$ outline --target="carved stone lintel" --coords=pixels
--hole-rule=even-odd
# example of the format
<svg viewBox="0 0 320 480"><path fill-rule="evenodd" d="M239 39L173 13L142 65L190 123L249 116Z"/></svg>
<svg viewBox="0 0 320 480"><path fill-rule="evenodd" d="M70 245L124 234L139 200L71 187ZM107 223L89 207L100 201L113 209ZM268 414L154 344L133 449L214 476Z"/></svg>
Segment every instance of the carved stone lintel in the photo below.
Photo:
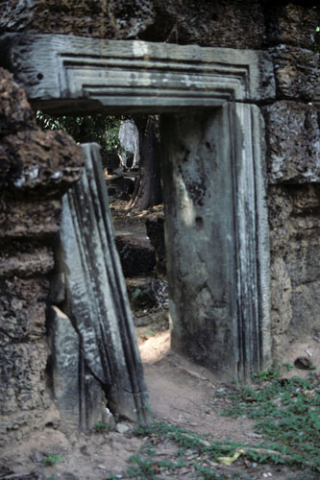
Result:
<svg viewBox="0 0 320 480"><path fill-rule="evenodd" d="M267 53L261 51L218 48L206 48L195 46L179 46L171 44L157 44L140 41L112 41L61 35L34 35L8 34L3 36L0 49L6 52L6 58L1 60L7 68L14 72L16 80L26 89L29 99L35 106L52 113L65 112L68 106L78 111L87 110L90 103L91 110L113 113L149 111L151 107L159 112L170 111L179 108L201 107L205 108L216 106L227 100L252 100L270 99L275 97L275 86L271 59Z"/></svg>

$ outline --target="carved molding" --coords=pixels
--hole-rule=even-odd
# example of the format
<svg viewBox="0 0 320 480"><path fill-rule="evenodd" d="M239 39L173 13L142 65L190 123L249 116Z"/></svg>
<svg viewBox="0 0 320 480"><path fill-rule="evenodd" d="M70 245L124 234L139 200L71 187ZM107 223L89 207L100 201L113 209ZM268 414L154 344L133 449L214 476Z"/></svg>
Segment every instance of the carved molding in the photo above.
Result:
<svg viewBox="0 0 320 480"><path fill-rule="evenodd" d="M67 102L77 104L76 108L81 109L81 102L91 100L96 110L107 110L113 113L121 111L143 111L151 107L159 111L170 111L184 107L213 107L225 101L255 101L275 98L275 87L272 62L268 54L260 51L219 48L206 48L195 46L179 46L168 44L156 44L140 41L112 41L60 35L33 35L7 34L2 39L1 46L6 52L5 64L15 75L16 79L26 90L30 100L51 110L65 108Z"/></svg>
<svg viewBox="0 0 320 480"><path fill-rule="evenodd" d="M228 127L233 181L234 211L229 214L235 216L236 262L235 283L237 292L235 348L233 355L234 370L241 379L249 378L253 371L267 367L271 358L269 253L266 196L265 147L263 120L259 109L254 103L275 99L275 84L271 59L266 52L149 43L138 41L110 41L59 35L31 35L7 34L1 38L2 64L14 73L16 79L26 90L29 98L36 108L41 108L50 113L91 113L100 112L116 114L145 112L150 113L166 112L177 113L183 109L204 108L228 108L226 120Z"/></svg>

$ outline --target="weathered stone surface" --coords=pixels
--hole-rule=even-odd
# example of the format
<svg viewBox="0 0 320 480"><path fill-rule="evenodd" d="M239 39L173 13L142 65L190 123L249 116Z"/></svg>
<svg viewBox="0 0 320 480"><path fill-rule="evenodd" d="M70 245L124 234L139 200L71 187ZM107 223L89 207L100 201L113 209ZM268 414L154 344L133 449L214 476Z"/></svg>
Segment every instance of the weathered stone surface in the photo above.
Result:
<svg viewBox="0 0 320 480"><path fill-rule="evenodd" d="M12 241L8 244L2 244L0 254L0 277L5 277L7 278L17 276L25 278L28 277L41 274L48 274L53 269L54 263L53 253L50 247L39 245L35 243L29 243Z"/></svg>
<svg viewBox="0 0 320 480"><path fill-rule="evenodd" d="M80 178L84 161L82 152L80 148L75 142L66 132L58 131L48 131L35 130L31 131L20 132L15 135L6 136L3 140L2 145L6 152L9 161L13 166L8 182L8 188L17 194L40 195L44 196L57 195L61 196L65 190L69 188L71 184Z"/></svg>
<svg viewBox="0 0 320 480"><path fill-rule="evenodd" d="M60 423L60 415L57 409L52 402L43 401L43 407L38 407L29 411L17 409L17 411L11 414L7 414L1 415L0 432L0 453L3 446L4 450L8 450L8 446L13 442L22 440L33 432L41 431L48 425L58 428ZM40 382L44 383L40 375ZM16 385L15 389L19 389ZM29 353L27 350L26 355Z"/></svg>
<svg viewBox="0 0 320 480"><path fill-rule="evenodd" d="M268 196L269 208L271 254L273 259L271 268L272 276L272 328L274 336L275 352L276 357L281 358L285 353L282 349L291 341L297 341L305 336L311 336L319 331L320 313L317 291L319 287L320 277L319 269L320 261L319 241L320 231L320 193L318 185L279 185L270 187Z"/></svg>
<svg viewBox="0 0 320 480"><path fill-rule="evenodd" d="M272 310L272 331L273 335L283 334L288 331L292 318L292 309L291 300L292 290L291 281L287 267L283 259L276 257L272 259L271 270L271 282L272 302L271 306Z"/></svg>
<svg viewBox="0 0 320 480"><path fill-rule="evenodd" d="M47 296L49 287L48 282L43 276L36 279L20 279L16 277L9 280L1 279L1 289L2 295L0 299L0 345L5 345L22 342L31 342L38 339L43 339L46 331L45 322L45 313Z"/></svg>
<svg viewBox="0 0 320 480"><path fill-rule="evenodd" d="M265 10L267 30L268 42L276 44L283 44L296 45L308 48L313 46L315 39L316 29L318 25L318 15L315 9L309 7L312 5L307 5L305 0L300 2L281 2L283 1L274 2L266 1L266 5ZM296 5L293 3L301 3L301 5Z"/></svg>
<svg viewBox="0 0 320 480"><path fill-rule="evenodd" d="M69 318L60 310L55 306L50 308L50 335L52 352L51 367L52 380L54 396L60 411L63 424L62 425L63 430L67 431L78 430L80 426L84 430L91 431L95 424L102 421L103 407L106 402L105 395L101 387L84 364L84 359L81 354L80 345L80 338Z"/></svg>
<svg viewBox="0 0 320 480"><path fill-rule="evenodd" d="M3 346L1 350L1 358L0 367L2 383L1 384L0 396L1 414L10 414L18 410L29 410L39 408L43 409L50 405L50 399L48 393L45 392L45 383L41 381L43 372L46 367L48 352L47 346L43 343L38 343L35 345L27 344L9 345Z"/></svg>
<svg viewBox="0 0 320 480"><path fill-rule="evenodd" d="M33 202L15 201L11 199L2 206L1 221L0 238L7 239L23 238L27 240L34 239L41 239L50 237L59 231L61 220L61 201L55 199L47 200L43 199L40 203L39 198L35 198Z"/></svg>
<svg viewBox="0 0 320 480"><path fill-rule="evenodd" d="M241 124L228 125L227 110L220 109L210 113L162 117L161 130L163 142L163 178L165 210L168 278L169 282L170 312L172 320L172 346L179 352L208 367L225 378L237 377L241 379L249 377L259 362L266 364L270 353L268 306L268 242L265 234L266 228L264 197L264 177L263 159L258 155L262 144L255 143L256 148L253 173L250 139L261 120L259 112L246 107L236 117ZM241 155L242 148L245 153L243 158L235 158L229 153L232 148ZM256 123L248 128L250 120L246 113L255 115ZM245 132L246 140L239 133ZM236 165L242 165L238 171Z"/></svg>
<svg viewBox="0 0 320 480"><path fill-rule="evenodd" d="M35 128L35 122L34 115L28 102L24 90L15 83L11 74L2 68L0 68L0 137L15 132L20 129ZM3 168L1 165L0 173Z"/></svg>
<svg viewBox="0 0 320 480"><path fill-rule="evenodd" d="M82 177L63 198L63 212L61 232L61 248L59 254L60 270L65 273L67 297L68 301L60 307L66 310L75 324L80 338L81 350L85 367L98 381L108 396L110 408L131 419L147 423L149 416L147 408L148 396L134 330L126 289L114 240L114 236L109 209L106 186L99 155L99 147L95 144L87 144L83 146L86 158L86 168ZM79 374L79 382L83 382L85 372L84 368Z"/></svg>
<svg viewBox="0 0 320 480"><path fill-rule="evenodd" d="M263 51L216 48L202 48L196 45L181 46L134 41L107 41L60 35L23 35L8 34L2 39L1 48L7 48L7 67L15 73L15 78L26 89L29 100L37 108L44 109L49 113L82 112L86 114L99 111L112 114L173 111L178 108L209 107L219 105L228 100L260 100L273 99L275 95L275 86L272 60L268 53Z"/></svg>
<svg viewBox="0 0 320 480"><path fill-rule="evenodd" d="M277 88L277 94L278 98L301 99L305 99L309 100L315 98L320 79L319 68L318 70L319 55L312 51L288 45L280 45L270 50L274 63L276 84Z"/></svg>
<svg viewBox="0 0 320 480"><path fill-rule="evenodd" d="M151 24L154 16L152 2L148 0L113 0L106 2L102 0L79 1L75 0L60 1L52 0L14 0L3 4L0 25L0 31L29 31L45 33L60 33L89 36L101 38L125 38L135 37Z"/></svg>
<svg viewBox="0 0 320 480"><path fill-rule="evenodd" d="M222 0L218 2L208 2L204 0L197 1L189 0L181 3L175 0L154 0L156 14L155 23L139 37L150 41L165 42L183 44L195 44L203 46L210 46L240 48L260 48L265 38L265 26L261 2L257 1Z"/></svg>
<svg viewBox="0 0 320 480"><path fill-rule="evenodd" d="M259 49L268 41L272 43L286 43L310 47L313 43L317 20L317 13L302 1L300 6L280 0L276 2L253 0L222 0L218 2L208 2L204 0L179 2L175 0L110 0L107 5L103 0L85 1L68 0L63 2L52 0L15 0L3 4L0 20L0 31L6 31L67 34L100 38L117 39L137 38L148 41L184 44L197 44L203 46Z"/></svg>
<svg viewBox="0 0 320 480"><path fill-rule="evenodd" d="M317 109L313 106L285 101L280 101L264 109L266 118L267 132L268 156L268 179L270 183L311 183L320 181L320 134Z"/></svg>

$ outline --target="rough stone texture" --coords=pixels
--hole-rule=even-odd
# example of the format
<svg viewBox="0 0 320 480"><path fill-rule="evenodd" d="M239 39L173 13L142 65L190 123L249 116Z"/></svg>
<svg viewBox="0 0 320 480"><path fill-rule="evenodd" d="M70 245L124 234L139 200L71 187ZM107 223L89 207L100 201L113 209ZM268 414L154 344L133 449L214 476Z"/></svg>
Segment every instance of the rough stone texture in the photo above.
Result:
<svg viewBox="0 0 320 480"><path fill-rule="evenodd" d="M272 1L266 0L265 17L266 21L268 42L271 44L282 44L295 45L308 48L312 47L315 41L316 29L319 21L317 11L310 7L318 4L314 1L312 5L304 0L293 2Z"/></svg>
<svg viewBox="0 0 320 480"><path fill-rule="evenodd" d="M1 14L0 31L27 31L46 33L60 33L90 36L98 38L132 38L142 32L153 22L154 14L152 0L113 0L109 1L99 0L80 1L76 0L12 0L1 6L2 10Z"/></svg>
<svg viewBox="0 0 320 480"><path fill-rule="evenodd" d="M190 0L179 2L175 0L154 0L156 15L155 22L139 37L151 41L185 44L196 44L206 46L213 46L237 48L260 48L265 38L265 29L262 5L259 1L224 0L217 2L198 1Z"/></svg>
<svg viewBox="0 0 320 480"><path fill-rule="evenodd" d="M15 135L6 136L3 140L2 146L7 153L8 163L12 165L10 173L10 177L7 182L7 188L15 194L42 195L45 193L46 198L50 195L60 195L72 185L81 176L83 163L83 155L78 145L70 138L66 132L58 131L47 131L36 130L20 132Z"/></svg>
<svg viewBox="0 0 320 480"><path fill-rule="evenodd" d="M47 365L50 352L46 339L46 310L49 288L47 276L52 270L54 265L52 241L59 229L61 218L61 197L65 189L80 177L83 160L80 148L63 132L41 132L36 125L34 116L23 91L13 80L11 74L0 69L0 188L0 291L0 412L1 416L0 445L20 439L34 430L43 428L46 424L57 425L60 417L48 390Z"/></svg>
<svg viewBox="0 0 320 480"><path fill-rule="evenodd" d="M318 110L313 106L295 102L279 101L264 109L266 118L267 132L268 156L268 171L270 183L311 183L320 181L320 133L318 121Z"/></svg>
<svg viewBox="0 0 320 480"><path fill-rule="evenodd" d="M0 252L0 277L10 278L16 276L24 278L40 274L48 274L53 268L54 264L53 253L49 247L35 242L16 241L11 240L6 244L2 243L2 248Z"/></svg>
<svg viewBox="0 0 320 480"><path fill-rule="evenodd" d="M46 387L45 374L49 352L45 339L45 319L46 299L48 291L48 283L43 276L28 280L23 280L15 277L11 280L1 279L0 320L0 410L1 417L0 438L0 446L10 441L19 439L27 433L38 428L44 427L46 423L56 421L60 417L51 402L50 394Z"/></svg>
<svg viewBox="0 0 320 480"><path fill-rule="evenodd" d="M301 99L309 100L315 98L319 81L319 68L318 70L319 57L318 53L308 50L288 45L281 45L269 50L273 58L278 98Z"/></svg>
<svg viewBox="0 0 320 480"><path fill-rule="evenodd" d="M317 12L306 5L306 1L301 0L299 5L280 0L276 2L253 0L222 0L218 2L209 2L205 0L188 0L183 2L175 0L111 0L107 2L100 0L81 1L73 0L13 0L2 4L0 31L26 31L38 33L59 33L100 38L126 39L137 38L149 41L183 44L196 44L206 46L258 49L269 43L274 44L286 43L290 45L296 45L309 48L313 45L317 23Z"/></svg>
<svg viewBox="0 0 320 480"><path fill-rule="evenodd" d="M35 128L35 121L33 113L29 104L28 103L24 90L12 81L13 77L10 73L2 68L0 68L0 137L9 133L13 133L22 128L24 129L28 128Z"/></svg>
<svg viewBox="0 0 320 480"><path fill-rule="evenodd" d="M272 328L274 337L275 357L281 357L284 353L281 346L290 342L297 342L306 336L311 337L319 333L320 311L317 291L319 287L320 275L320 256L319 245L320 223L320 187L316 185L279 185L270 187L268 199L269 203L270 235L272 260Z"/></svg>
<svg viewBox="0 0 320 480"><path fill-rule="evenodd" d="M36 197L31 201L26 202L22 198L18 201L12 200L11 197L6 197L9 199L3 203L2 213L0 218L1 222L0 238L7 239L23 238L29 241L32 239L46 239L59 231L61 220L61 203L60 199L54 199L48 200L44 198L40 201Z"/></svg>

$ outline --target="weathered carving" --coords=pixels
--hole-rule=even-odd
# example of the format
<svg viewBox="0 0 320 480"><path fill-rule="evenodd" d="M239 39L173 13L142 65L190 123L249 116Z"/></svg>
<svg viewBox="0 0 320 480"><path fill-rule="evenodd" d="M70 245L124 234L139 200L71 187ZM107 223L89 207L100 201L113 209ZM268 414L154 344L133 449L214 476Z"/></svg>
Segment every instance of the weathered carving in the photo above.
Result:
<svg viewBox="0 0 320 480"><path fill-rule="evenodd" d="M216 242L214 255L199 258L204 280L195 290L204 298L198 303L187 293L189 286L180 279L180 288L184 295L185 309L195 314L182 328L182 311L176 306L179 302L179 289L172 288L172 311L179 343L183 343L183 329L189 330L188 322L194 322L198 315L194 312L193 303L203 309L209 293L221 287L215 278L217 268L222 275L227 270L228 286L226 295L221 294L221 301L227 306L222 320L214 320L219 335L227 337L231 332L232 340L220 344L232 348L232 354L224 366L230 377L237 376L242 379L249 377L254 370L268 366L270 358L269 277L269 257L267 217L265 201L264 150L264 127L260 111L252 102L275 99L275 84L271 59L266 52L147 43L139 41L127 42L100 41L69 36L13 35L7 34L1 43L6 49L6 63L15 73L15 77L26 89L31 102L50 112L78 111L114 113L128 112L171 113L165 120L177 133L176 138L169 141L170 131L163 127L163 143L171 145L176 157L167 152L169 165L178 165L181 154L180 147L194 152L191 161L193 165L189 173L186 165L183 180L188 186L186 200L190 207L185 217L194 219L192 212L200 209L193 226L179 231L174 225L174 204L183 210L176 181L178 177L164 180L173 187L166 199L168 223L171 227L170 249L174 250L174 244L193 243L193 228L200 228L207 214L210 227L198 245L208 252L212 251L206 243L214 242L214 231L220 230L227 239L226 243ZM219 363L220 348L214 353L215 341L205 343L205 363L212 367ZM210 161L222 166L216 169L221 185L228 184L229 199L223 199L224 192L214 190ZM195 109L188 125L179 131L179 112ZM172 278L178 274L179 267L173 259L170 266ZM204 322L197 331L201 339L207 339ZM223 215L215 213L214 203L223 203ZM206 151L206 144L215 146L217 152ZM95 375L105 381L99 367ZM234 220L224 229L227 217ZM217 131L226 143L219 143ZM167 171L174 175L174 167L170 166ZM225 255L219 256L219 249L223 247ZM215 300L210 303L214 311L216 305ZM192 117L198 120L192 125Z"/></svg>
<svg viewBox="0 0 320 480"><path fill-rule="evenodd" d="M2 40L2 48L6 50L6 63L9 69L15 72L15 78L27 91L29 100L43 109L54 112L63 112L68 104L73 104L73 108L79 111L84 107L87 111L89 103L92 110L117 112L146 111L170 111L182 107L212 107L220 104L227 100L252 100L273 98L275 94L272 64L267 53L249 50L215 49L192 46L178 46L166 44L155 44L139 41L128 42L118 41L103 42L98 40L56 35L8 35Z"/></svg>
<svg viewBox="0 0 320 480"><path fill-rule="evenodd" d="M76 183L63 199L63 208L61 234L60 268L65 275L66 299L60 306L69 316L65 317L55 311L53 317L58 332L67 332L73 346L69 348L61 346L56 340L55 345L65 360L55 360L57 376L64 376L62 371L69 355L75 372L82 371L76 384L70 385L71 391L67 395L68 382L64 381L66 385L61 398L62 409L79 411L79 425L84 423L87 417L97 418L97 413L81 412L76 392L86 403L90 389L86 385L86 372L98 381L113 409L133 420L138 420L144 423L148 420L148 397L140 359L135 339L134 329L121 268L114 241L113 229L108 204L107 192L100 161L98 144L87 144L83 146L86 158L86 169L80 181ZM100 399L94 407L101 412L101 396L96 384L97 395ZM60 334L53 328L54 335L63 342L64 334ZM78 338L71 331L75 328Z"/></svg>

